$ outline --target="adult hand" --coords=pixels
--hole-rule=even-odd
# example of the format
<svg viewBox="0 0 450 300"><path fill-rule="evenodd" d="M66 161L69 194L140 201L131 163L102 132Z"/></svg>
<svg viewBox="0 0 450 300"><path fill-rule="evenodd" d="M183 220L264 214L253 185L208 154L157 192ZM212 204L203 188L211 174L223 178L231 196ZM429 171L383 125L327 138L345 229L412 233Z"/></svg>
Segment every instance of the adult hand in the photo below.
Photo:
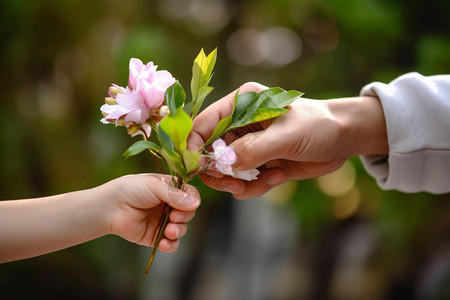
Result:
<svg viewBox="0 0 450 300"><path fill-rule="evenodd" d="M231 192L238 199L244 199L260 195L287 180L300 180L320 176L331 172L337 169L350 157L360 154L380 154L387 153L387 140L383 112L378 99L370 97L359 97L331 100L324 100L300 99L292 103L290 111L272 122L265 122L249 126L227 134L224 138L235 150L238 160L233 166L233 170L248 170L254 168L260 168L261 172L257 180L248 182L226 176L201 175L202 180L211 187L219 190ZM195 120L192 134L187 144L192 150L202 146L212 133L218 122L223 118L231 114L235 91L205 109ZM240 92L253 91L259 92L267 88L257 83L246 83L240 88Z"/></svg>

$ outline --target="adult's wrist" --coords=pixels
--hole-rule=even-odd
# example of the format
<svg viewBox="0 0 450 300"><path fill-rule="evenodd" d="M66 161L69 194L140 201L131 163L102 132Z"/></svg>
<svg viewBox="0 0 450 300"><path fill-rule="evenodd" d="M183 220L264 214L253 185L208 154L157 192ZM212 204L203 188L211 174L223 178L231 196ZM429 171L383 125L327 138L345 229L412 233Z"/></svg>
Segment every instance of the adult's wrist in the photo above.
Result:
<svg viewBox="0 0 450 300"><path fill-rule="evenodd" d="M331 112L341 126L342 144L344 155L349 158L354 156L363 155L381 155L388 154L389 150L386 127L383 110L379 99L375 97L356 97L352 98L345 98L330 100L329 107Z"/></svg>

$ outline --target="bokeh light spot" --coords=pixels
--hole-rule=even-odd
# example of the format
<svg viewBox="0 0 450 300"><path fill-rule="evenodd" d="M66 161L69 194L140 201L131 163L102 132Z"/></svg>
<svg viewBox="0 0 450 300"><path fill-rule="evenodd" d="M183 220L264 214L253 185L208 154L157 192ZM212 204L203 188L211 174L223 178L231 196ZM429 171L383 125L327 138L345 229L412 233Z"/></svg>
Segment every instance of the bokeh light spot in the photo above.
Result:
<svg viewBox="0 0 450 300"><path fill-rule="evenodd" d="M264 31L251 28L243 28L238 30L231 35L227 42L227 50L230 57L236 62L244 66L255 65L260 65L272 67L279 67L290 63L298 59L302 51L302 42L299 36L293 31L287 28L281 27L272 27Z"/></svg>
<svg viewBox="0 0 450 300"><path fill-rule="evenodd" d="M348 193L351 190L355 183L356 178L356 174L355 169L353 165L350 161L346 161L341 168L336 171L318 178L317 179L319 186L324 193L329 196L334 197L341 197Z"/></svg>
<svg viewBox="0 0 450 300"><path fill-rule="evenodd" d="M229 38L227 42L227 52L231 59L238 63L242 65L255 65L261 63L264 59L263 55L259 50L257 46L262 33L258 30L250 28L244 28L238 30L232 34Z"/></svg>
<svg viewBox="0 0 450 300"><path fill-rule="evenodd" d="M229 23L231 16L229 9L224 0L195 0L187 1L169 0L159 1L159 11L162 16L170 19L183 21L191 31L198 35L207 36L215 34L223 28Z"/></svg>
<svg viewBox="0 0 450 300"><path fill-rule="evenodd" d="M269 64L278 65L285 65L290 63L296 60L300 56L302 49L302 43L298 35L290 29L282 27L272 27L267 30L260 36L259 41L259 46L262 53L265 59Z"/></svg>
<svg viewBox="0 0 450 300"><path fill-rule="evenodd" d="M335 198L333 205L333 211L336 218L340 219L344 219L349 217L353 215L357 212L360 205L361 199L360 193L358 187L353 187L350 192L343 197Z"/></svg>
<svg viewBox="0 0 450 300"><path fill-rule="evenodd" d="M293 181L289 181L281 185L275 187L263 195L263 198L267 200L272 203L276 204L283 205L287 203L291 200L295 193L297 188L297 183Z"/></svg>

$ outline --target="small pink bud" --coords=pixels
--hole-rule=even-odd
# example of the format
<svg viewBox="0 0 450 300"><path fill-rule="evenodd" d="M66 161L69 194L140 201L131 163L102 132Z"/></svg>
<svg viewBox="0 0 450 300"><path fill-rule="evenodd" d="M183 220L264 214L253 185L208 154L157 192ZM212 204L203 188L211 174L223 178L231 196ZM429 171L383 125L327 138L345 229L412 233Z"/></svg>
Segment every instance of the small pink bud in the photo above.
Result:
<svg viewBox="0 0 450 300"><path fill-rule="evenodd" d="M105 99L105 103L109 105L117 105L117 103L115 99L111 97L106 97Z"/></svg>
<svg viewBox="0 0 450 300"><path fill-rule="evenodd" d="M119 86L115 84L112 84L110 88L108 89L108 93L110 96L111 97L115 98L118 94L125 93L125 88Z"/></svg>
<svg viewBox="0 0 450 300"><path fill-rule="evenodd" d="M140 126L138 125L131 125L127 127L127 133L131 136L133 136L137 134L140 130Z"/></svg>
<svg viewBox="0 0 450 300"><path fill-rule="evenodd" d="M168 106L164 105L162 106L161 107L159 111L159 115L162 117L163 117L167 116L170 112Z"/></svg>

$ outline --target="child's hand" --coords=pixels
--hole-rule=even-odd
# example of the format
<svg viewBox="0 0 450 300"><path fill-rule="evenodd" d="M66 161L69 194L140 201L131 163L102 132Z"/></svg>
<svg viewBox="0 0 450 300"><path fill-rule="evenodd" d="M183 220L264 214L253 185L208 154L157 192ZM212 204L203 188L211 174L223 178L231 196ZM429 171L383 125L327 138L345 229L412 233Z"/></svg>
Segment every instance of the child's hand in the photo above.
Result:
<svg viewBox="0 0 450 300"><path fill-rule="evenodd" d="M153 174L141 174L121 177L96 188L98 195L102 200L100 204L106 208L105 213L107 232L120 236L128 241L147 246L153 245L164 213L164 204L166 203L171 206L170 220L164 232L164 236L159 245L160 251L169 252L176 251L179 245L179 239L187 232L187 222L193 218L196 209L200 204L200 197L198 191L191 185L186 186L184 192L175 188L171 182L170 176Z"/></svg>

